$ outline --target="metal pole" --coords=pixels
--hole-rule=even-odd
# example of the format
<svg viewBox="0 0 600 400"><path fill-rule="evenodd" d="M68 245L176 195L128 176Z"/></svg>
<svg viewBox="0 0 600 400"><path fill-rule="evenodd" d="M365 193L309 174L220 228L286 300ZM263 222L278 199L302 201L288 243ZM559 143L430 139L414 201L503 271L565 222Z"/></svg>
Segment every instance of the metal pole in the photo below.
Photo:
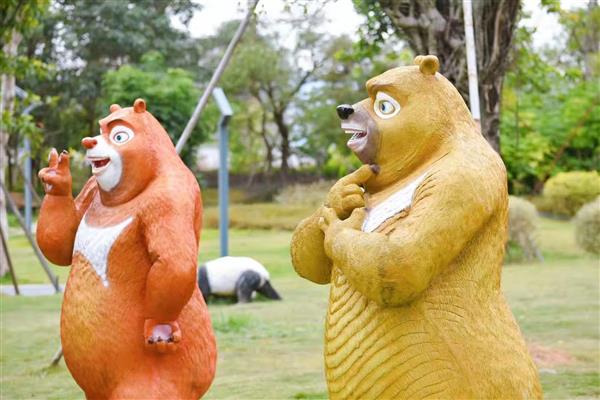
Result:
<svg viewBox="0 0 600 400"><path fill-rule="evenodd" d="M478 87L477 65L476 56L474 34L472 12L472 0L463 0L463 11L465 31L465 37L467 61L468 75L470 108L474 119L479 125L481 120L480 111L480 105Z"/></svg>
<svg viewBox="0 0 600 400"><path fill-rule="evenodd" d="M18 172L20 173L23 178L25 183L27 183L31 192L32 196L32 201L34 198L36 202L41 203L42 199L36 191L31 181L31 177L29 183L25 177L25 173L23 168L19 167L21 168L18 168Z"/></svg>
<svg viewBox="0 0 600 400"><path fill-rule="evenodd" d="M223 120L227 117L221 117L219 124L219 157L220 163L218 177L219 214L220 248L220 254L222 258L228 255L228 227L229 223L228 210L229 197L228 156L228 134L227 123Z"/></svg>
<svg viewBox="0 0 600 400"><path fill-rule="evenodd" d="M217 84L229 61L249 22L257 5L259 0L252 0L249 4L248 12L242 21L227 48L221 60L213 74L193 113L176 145L177 154L181 152L198 121L201 113L208 101L209 96L213 91Z"/></svg>
<svg viewBox="0 0 600 400"><path fill-rule="evenodd" d="M24 175L25 183L24 187L25 201L25 224L28 231L31 232L32 220L32 202L31 179L32 172L31 153L31 145L29 139L25 137L24 142L25 157L24 162Z"/></svg>
<svg viewBox="0 0 600 400"><path fill-rule="evenodd" d="M222 89L216 87L213 92L213 97L221 113L218 130L219 152L218 192L219 194L219 221L220 243L220 254L222 258L228 255L228 234L229 218L228 214L229 196L228 145L228 124L230 119L233 114L233 111Z"/></svg>

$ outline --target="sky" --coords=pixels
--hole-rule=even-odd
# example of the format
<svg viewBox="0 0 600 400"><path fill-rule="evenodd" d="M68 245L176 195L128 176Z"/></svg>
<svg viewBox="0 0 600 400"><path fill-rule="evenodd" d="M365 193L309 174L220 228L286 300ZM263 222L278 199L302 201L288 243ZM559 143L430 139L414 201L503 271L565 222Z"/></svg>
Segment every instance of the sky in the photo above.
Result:
<svg viewBox="0 0 600 400"><path fill-rule="evenodd" d="M215 33L220 24L228 20L242 18L246 8L247 0L200 0L203 9L195 14L189 25L190 34L194 37L208 36ZM366 18L356 13L351 0L332 0L327 2L322 12L326 22L323 27L325 31L338 34L346 34L353 38L357 38L357 28L364 23ZM520 23L526 26L537 28L533 38L535 47L541 47L559 38L562 32L556 15L547 13L540 5L540 0L523 0L524 10L531 16ZM281 32L283 37L287 36L286 27L276 22L282 15L286 1L282 0L260 0L257 9L261 21L273 26L274 30ZM562 5L567 8L571 8L585 5L587 0L562 0Z"/></svg>
<svg viewBox="0 0 600 400"><path fill-rule="evenodd" d="M193 37L199 37L214 34L220 24L226 21L234 19L239 19L244 16L247 2L244 0L204 0L200 1L203 7L201 11L196 13L189 25L190 32ZM323 10L326 22L323 28L330 32L344 33L354 37L356 36L356 28L364 22L364 17L357 14L352 4L352 0L334 0L327 2ZM256 10L261 20L266 21L275 21L282 16L286 2L283 0L260 0Z"/></svg>

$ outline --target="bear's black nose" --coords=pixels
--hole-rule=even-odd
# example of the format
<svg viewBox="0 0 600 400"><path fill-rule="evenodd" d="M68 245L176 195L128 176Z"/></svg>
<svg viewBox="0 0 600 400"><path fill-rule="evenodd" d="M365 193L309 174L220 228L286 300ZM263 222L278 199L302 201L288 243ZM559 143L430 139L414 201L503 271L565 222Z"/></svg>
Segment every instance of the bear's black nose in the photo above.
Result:
<svg viewBox="0 0 600 400"><path fill-rule="evenodd" d="M348 118L354 111L354 110L352 106L347 104L343 104L338 106L337 106L336 110L338 115L340 119L344 120Z"/></svg>

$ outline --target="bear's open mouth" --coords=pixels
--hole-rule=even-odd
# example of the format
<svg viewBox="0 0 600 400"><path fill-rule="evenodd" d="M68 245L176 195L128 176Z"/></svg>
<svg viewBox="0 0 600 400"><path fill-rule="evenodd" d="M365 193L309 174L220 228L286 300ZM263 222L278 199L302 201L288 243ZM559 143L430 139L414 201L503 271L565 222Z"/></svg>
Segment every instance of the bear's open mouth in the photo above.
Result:
<svg viewBox="0 0 600 400"><path fill-rule="evenodd" d="M366 131L359 130L347 129L345 132L348 134L352 134L352 136L350 139L350 141L359 139L364 137L368 134L367 133Z"/></svg>
<svg viewBox="0 0 600 400"><path fill-rule="evenodd" d="M355 151L359 151L363 147L367 140L367 130L354 129L350 128L345 128L344 130L346 134L352 135L350 139L348 140L347 145L351 150Z"/></svg>
<svg viewBox="0 0 600 400"><path fill-rule="evenodd" d="M92 166L92 174L96 174L102 171L107 167L110 162L111 161L109 157L93 157L95 158L87 157L90 162Z"/></svg>

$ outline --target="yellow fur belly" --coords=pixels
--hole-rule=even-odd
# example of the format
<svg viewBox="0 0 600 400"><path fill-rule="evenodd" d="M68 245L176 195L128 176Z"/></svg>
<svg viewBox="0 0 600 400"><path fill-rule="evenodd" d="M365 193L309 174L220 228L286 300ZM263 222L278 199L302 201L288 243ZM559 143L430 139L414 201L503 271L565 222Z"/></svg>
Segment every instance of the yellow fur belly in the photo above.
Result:
<svg viewBox="0 0 600 400"><path fill-rule="evenodd" d="M406 306L394 307L382 307L353 288L339 269L334 267L332 274L330 298L325 337L325 360L327 383L331 399L364 399L487 398L540 398L540 390L535 371L517 327L502 297L483 298L473 282L456 285L446 282L429 289L420 299Z"/></svg>
<svg viewBox="0 0 600 400"><path fill-rule="evenodd" d="M378 399L444 397L451 396L458 378L452 358L442 341L428 328L425 320L409 308L402 309L398 308L386 309L369 300L350 286L341 272L336 267L333 272L329 311L326 326L325 354L326 370L329 391L331 399Z"/></svg>

